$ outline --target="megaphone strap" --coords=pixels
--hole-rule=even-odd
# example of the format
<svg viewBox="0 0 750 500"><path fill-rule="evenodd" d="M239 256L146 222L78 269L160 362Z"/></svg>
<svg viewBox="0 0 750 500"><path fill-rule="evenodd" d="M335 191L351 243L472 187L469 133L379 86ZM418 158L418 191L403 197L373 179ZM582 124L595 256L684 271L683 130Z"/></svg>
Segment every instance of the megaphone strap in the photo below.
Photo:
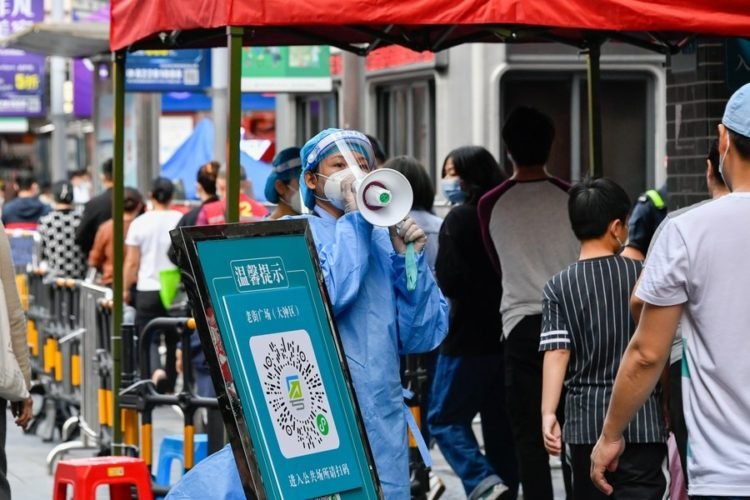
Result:
<svg viewBox="0 0 750 500"><path fill-rule="evenodd" d="M418 275L416 253L413 241L407 244L405 259L405 268L407 284L407 289L410 293L416 289Z"/></svg>

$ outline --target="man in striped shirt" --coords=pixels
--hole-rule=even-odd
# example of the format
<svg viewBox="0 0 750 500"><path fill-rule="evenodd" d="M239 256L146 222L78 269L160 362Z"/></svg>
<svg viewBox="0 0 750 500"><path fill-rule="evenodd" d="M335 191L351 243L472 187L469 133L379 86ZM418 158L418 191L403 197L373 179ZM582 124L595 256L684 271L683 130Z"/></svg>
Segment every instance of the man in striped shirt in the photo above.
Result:
<svg viewBox="0 0 750 500"><path fill-rule="evenodd" d="M544 352L542 411L542 430L546 449L552 454L559 455L564 441L570 458L573 475L573 498L591 500L608 498L589 480L590 455L601 431L620 360L635 329L629 306L630 296L642 267L642 263L618 255L628 237L626 221L630 207L628 196L620 186L607 178L580 182L570 190L568 208L572 229L582 244L579 260L553 277L544 287L543 320L539 349ZM661 410L661 396L658 388L651 395L624 433L628 448L610 479L616 486L619 498L655 500L664 498L668 486L666 432ZM561 434L556 415L563 384L566 388L565 423Z"/></svg>

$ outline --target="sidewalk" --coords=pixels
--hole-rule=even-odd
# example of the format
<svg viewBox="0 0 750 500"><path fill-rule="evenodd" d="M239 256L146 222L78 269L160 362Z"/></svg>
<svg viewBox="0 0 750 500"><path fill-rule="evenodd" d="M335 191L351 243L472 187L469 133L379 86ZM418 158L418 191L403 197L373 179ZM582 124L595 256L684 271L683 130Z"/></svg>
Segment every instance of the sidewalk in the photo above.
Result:
<svg viewBox="0 0 750 500"><path fill-rule="evenodd" d="M58 443L44 443L39 437L32 435L25 435L15 425L9 410L6 415L8 429L7 434L6 451L8 458L8 476L14 500L47 500L52 498L53 477L47 473L46 456ZM172 408L160 408L154 411L154 464L158 463L159 444L164 435L182 433L182 419ZM446 493L440 498L444 500L462 500L466 498L460 482L443 458L436 447L432 452L434 463L434 470L446 485ZM554 469L556 499L564 499L560 469ZM90 449L68 453L67 458L76 458L92 456ZM176 463L172 475L177 473ZM105 495L97 498L109 498Z"/></svg>

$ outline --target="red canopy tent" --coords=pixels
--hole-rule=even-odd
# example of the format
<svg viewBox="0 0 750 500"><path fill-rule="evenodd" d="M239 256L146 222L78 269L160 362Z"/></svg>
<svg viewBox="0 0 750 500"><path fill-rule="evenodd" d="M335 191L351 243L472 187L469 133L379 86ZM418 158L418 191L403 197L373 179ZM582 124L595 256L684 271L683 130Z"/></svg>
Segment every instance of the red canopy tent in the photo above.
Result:
<svg viewBox="0 0 750 500"><path fill-rule="evenodd" d="M408 2L397 0L310 0L302 2L290 0L206 0L176 4L170 0L112 0L110 42L113 51L126 48L161 47L172 44L179 46L223 46L224 26L246 26L245 42L252 45L285 45L323 42L359 51L366 50L373 44L397 43L416 50L438 50L466 42L514 41L513 28L519 28L539 38L579 43L591 30L616 39L625 39L657 46L667 46L683 38L685 33L741 36L750 32L750 5L744 0L600 0L595 2L576 0L412 0ZM351 44L367 44L357 48Z"/></svg>
<svg viewBox="0 0 750 500"><path fill-rule="evenodd" d="M553 41L577 46L587 51L589 62L589 125L592 172L600 165L600 119L598 111L598 63L600 46L606 40L620 41L665 53L676 53L693 35L750 36L750 5L747 0L340 0L200 0L178 2L172 0L111 0L110 46L114 54L115 105L114 168L114 214L122 214L123 150L124 63L127 51L143 49L172 49L222 46L229 48L229 115L227 135L228 183L228 221L236 221L239 189L239 102L241 46L328 44L363 55L382 45L398 44L416 51L439 51L462 43L477 42L512 43L534 41ZM119 329L122 307L122 265L115 265L113 348L115 387L119 387ZM119 413L115 411L113 443L121 443ZM122 263L122 244L115 242L115 262ZM115 235L122 235L122 219L115 215Z"/></svg>

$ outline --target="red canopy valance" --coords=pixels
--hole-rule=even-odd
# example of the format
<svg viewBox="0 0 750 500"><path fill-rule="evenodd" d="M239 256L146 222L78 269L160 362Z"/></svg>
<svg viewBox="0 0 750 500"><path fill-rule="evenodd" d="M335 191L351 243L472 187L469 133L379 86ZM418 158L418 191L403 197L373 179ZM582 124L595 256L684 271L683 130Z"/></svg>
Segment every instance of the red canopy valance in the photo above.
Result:
<svg viewBox="0 0 750 500"><path fill-rule="evenodd" d="M370 44L397 43L418 50L437 50L470 41L522 41L533 39L578 43L594 33L638 44L647 44L668 49L689 34L736 36L750 36L750 2L743 0L382 0L198 0L183 1L164 0L111 0L110 48L199 47L225 46L224 29L227 25L250 27L245 36L247 45L329 44L362 51Z"/></svg>

